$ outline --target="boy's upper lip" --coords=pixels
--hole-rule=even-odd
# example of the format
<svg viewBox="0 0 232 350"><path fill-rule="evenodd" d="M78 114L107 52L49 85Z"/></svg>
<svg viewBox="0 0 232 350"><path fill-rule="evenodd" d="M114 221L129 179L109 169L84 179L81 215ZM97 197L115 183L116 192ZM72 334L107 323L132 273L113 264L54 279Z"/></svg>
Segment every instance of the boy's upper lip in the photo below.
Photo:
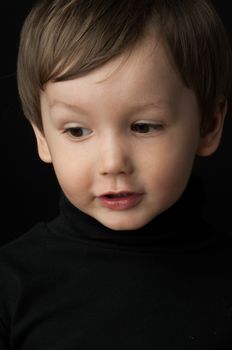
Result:
<svg viewBox="0 0 232 350"><path fill-rule="evenodd" d="M139 192L128 190L121 190L119 191L111 191L105 192L102 194L96 196L98 197L102 197L112 195L118 195L116 196L122 195L126 195L124 194L131 195L141 195L142 193L143 192Z"/></svg>

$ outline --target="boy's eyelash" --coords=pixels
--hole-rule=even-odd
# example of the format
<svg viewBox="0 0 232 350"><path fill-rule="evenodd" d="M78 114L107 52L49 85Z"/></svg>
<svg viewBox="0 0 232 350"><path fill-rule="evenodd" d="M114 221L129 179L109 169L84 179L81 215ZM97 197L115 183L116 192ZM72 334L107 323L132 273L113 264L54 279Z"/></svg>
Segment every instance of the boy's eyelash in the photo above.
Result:
<svg viewBox="0 0 232 350"><path fill-rule="evenodd" d="M142 122L136 122L131 125L131 130L134 132L141 134L149 134L156 131L162 130L164 127L162 124L145 122L140 121ZM89 129L84 127L76 126L72 126L74 127L68 127L64 129L62 133L65 134L69 134L70 136L78 139L79 138L90 135L93 132Z"/></svg>
<svg viewBox="0 0 232 350"><path fill-rule="evenodd" d="M137 122L133 124L132 125L132 130L136 132L144 134L153 132L148 130L151 129L154 131L158 131L163 129L165 127L161 124L156 123L142 122Z"/></svg>
<svg viewBox="0 0 232 350"><path fill-rule="evenodd" d="M65 134L70 134L70 136L77 138L81 138L81 137L89 135L92 131L86 128L77 126L75 127L69 127L64 129L62 133ZM84 130L87 131L85 130L90 131L86 134L88 135L84 135L83 132Z"/></svg>

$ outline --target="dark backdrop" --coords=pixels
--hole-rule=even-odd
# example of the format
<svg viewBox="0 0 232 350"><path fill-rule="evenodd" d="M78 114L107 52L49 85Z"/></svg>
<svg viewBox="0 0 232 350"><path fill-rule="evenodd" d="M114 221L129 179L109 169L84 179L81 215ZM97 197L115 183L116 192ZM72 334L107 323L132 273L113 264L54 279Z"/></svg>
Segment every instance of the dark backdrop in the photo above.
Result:
<svg viewBox="0 0 232 350"><path fill-rule="evenodd" d="M0 112L2 129L2 157L1 166L3 178L2 183L1 199L2 227L0 235L0 245L20 235L38 221L51 219L58 211L58 204L59 190L52 167L41 162L38 157L34 137L29 123L24 119L21 109L17 92L16 81L16 61L20 29L24 19L34 1L30 0L11 1L1 0L0 24L1 54L0 74L1 94ZM215 227L232 232L231 215L231 207L232 187L231 183L232 171L231 161L232 157L232 113L230 108L226 121L221 145L217 152L210 157L201 159L195 171L201 176L205 186L206 200L204 210L204 214L207 220L212 223ZM232 40L232 33L230 11L230 1L213 0Z"/></svg>

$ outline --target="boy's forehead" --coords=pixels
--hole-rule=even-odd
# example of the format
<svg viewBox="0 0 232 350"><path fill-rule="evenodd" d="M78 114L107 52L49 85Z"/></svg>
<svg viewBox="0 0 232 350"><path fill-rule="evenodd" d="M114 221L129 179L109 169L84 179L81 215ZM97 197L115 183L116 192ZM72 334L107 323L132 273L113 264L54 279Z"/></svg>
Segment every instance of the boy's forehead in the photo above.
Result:
<svg viewBox="0 0 232 350"><path fill-rule="evenodd" d="M186 88L175 68L170 62L165 49L161 41L154 39L154 36L148 36L141 41L131 50L109 61L103 65L84 75L75 79L59 82L48 82L42 94L49 108L68 108L80 112L85 112L92 101L102 101L105 97L104 104L115 104L115 100L120 104L136 111L155 108L168 110L174 106L178 97L185 93Z"/></svg>
<svg viewBox="0 0 232 350"><path fill-rule="evenodd" d="M132 49L126 51L120 55L113 58L102 65L85 74L74 79L60 82L48 82L45 86L45 90L49 91L53 90L57 95L59 92L61 84L65 87L65 85L73 86L80 84L83 88L89 84L95 84L99 90L103 85L110 86L113 84L121 84L122 81L127 82L127 78L136 82L146 79L146 83L150 81L152 82L158 79L168 80L171 84L172 80L172 76L176 78L177 72L173 63L168 56L166 50L161 41L156 39L154 36L147 36L142 40Z"/></svg>
<svg viewBox="0 0 232 350"><path fill-rule="evenodd" d="M152 36L147 34L132 47L134 48L129 48L119 55L117 55L98 67L87 73L81 76L80 79L86 77L86 76L97 84L110 82L119 76L123 71L125 74L125 71L130 72L131 69L141 69L141 65L143 66L148 63L153 61L155 57L156 61L160 55L160 52L156 52L157 50L161 50L162 43L159 42L153 34ZM161 60L163 61L164 56Z"/></svg>

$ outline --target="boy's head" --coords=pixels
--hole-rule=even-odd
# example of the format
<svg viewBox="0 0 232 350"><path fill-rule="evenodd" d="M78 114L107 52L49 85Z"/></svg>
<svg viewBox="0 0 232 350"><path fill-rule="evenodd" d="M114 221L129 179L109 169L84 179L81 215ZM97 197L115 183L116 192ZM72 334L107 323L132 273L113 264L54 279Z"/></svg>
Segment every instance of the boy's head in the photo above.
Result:
<svg viewBox="0 0 232 350"><path fill-rule="evenodd" d="M40 156L44 161L53 163L56 174L63 191L74 205L106 226L118 230L139 228L172 205L182 194L189 178L196 155L209 155L216 150L219 144L230 91L231 73L231 55L229 43L220 20L208 2L201 0L143 0L122 1L118 0L52 0L40 2L32 11L23 27L18 60L18 84L24 112L32 124L36 134Z"/></svg>
<svg viewBox="0 0 232 350"><path fill-rule="evenodd" d="M231 84L231 56L228 39L224 32L223 25L207 0L132 0L128 1L120 0L45 0L38 2L25 22L22 32L18 61L18 85L25 116L42 130L42 124L40 106L40 91L48 81L58 81L71 79L85 74L124 52L130 50L149 31L153 30L166 47L184 83L195 92L198 100L204 126L208 125L212 119L212 112L219 96L229 97Z"/></svg>

